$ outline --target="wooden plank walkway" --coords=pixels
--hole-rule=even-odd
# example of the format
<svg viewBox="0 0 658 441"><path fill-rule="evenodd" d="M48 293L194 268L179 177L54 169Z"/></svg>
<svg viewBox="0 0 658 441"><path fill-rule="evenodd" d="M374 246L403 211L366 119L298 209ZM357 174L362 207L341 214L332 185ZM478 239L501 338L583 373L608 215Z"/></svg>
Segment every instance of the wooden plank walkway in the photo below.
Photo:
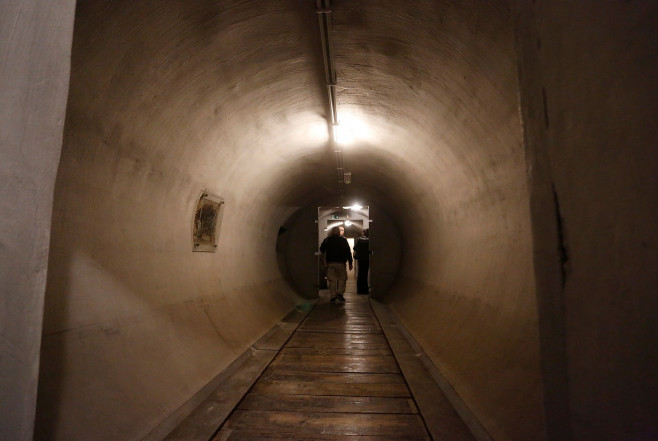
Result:
<svg viewBox="0 0 658 441"><path fill-rule="evenodd" d="M324 294L315 306L212 439L216 441L287 440L337 440L342 441L431 440L427 428L369 302L367 296L356 295L353 278L348 284L346 302L330 303Z"/></svg>
<svg viewBox="0 0 658 441"><path fill-rule="evenodd" d="M345 303L328 303L328 291L321 291L319 301L299 305L221 373L205 388L146 436L142 441L237 441L241 440L374 441L391 440L492 441L489 435L386 305L358 294L352 277L348 282Z"/></svg>

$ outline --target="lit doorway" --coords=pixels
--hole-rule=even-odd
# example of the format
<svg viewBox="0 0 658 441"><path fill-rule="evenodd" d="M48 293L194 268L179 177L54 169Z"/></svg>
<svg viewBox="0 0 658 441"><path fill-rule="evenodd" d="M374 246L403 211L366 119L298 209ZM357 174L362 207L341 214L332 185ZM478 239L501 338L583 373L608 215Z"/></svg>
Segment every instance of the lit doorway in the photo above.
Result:
<svg viewBox="0 0 658 441"><path fill-rule="evenodd" d="M361 206L341 207L333 206L331 207L318 207L318 217L317 221L318 229L318 239L316 255L317 257L318 279L318 286L320 290L327 289L326 270L322 266L321 254L319 251L321 244L328 235L333 227L338 226L343 226L345 230L344 236L348 241L352 252L356 239L362 235L363 229L370 229L369 206ZM356 275L356 271L348 271L348 277L353 279Z"/></svg>

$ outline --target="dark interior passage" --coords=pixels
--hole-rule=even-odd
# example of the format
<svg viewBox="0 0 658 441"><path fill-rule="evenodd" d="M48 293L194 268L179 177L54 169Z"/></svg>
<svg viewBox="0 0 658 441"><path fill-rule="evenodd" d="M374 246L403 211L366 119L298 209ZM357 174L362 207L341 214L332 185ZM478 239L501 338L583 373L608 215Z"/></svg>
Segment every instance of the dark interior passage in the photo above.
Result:
<svg viewBox="0 0 658 441"><path fill-rule="evenodd" d="M155 430L172 424L249 355L267 365L271 350L256 344L273 329L288 328L287 315L317 298L317 206L368 205L372 222L372 284L379 299L396 316L483 431L496 441L640 440L657 438L655 381L658 296L658 216L656 94L658 5L655 1L361 0L211 0L185 1L28 0L0 3L0 290L0 440L156 441ZM200 202L218 218L197 223ZM331 39L320 35L331 16ZM327 78L327 59L337 75Z"/></svg>

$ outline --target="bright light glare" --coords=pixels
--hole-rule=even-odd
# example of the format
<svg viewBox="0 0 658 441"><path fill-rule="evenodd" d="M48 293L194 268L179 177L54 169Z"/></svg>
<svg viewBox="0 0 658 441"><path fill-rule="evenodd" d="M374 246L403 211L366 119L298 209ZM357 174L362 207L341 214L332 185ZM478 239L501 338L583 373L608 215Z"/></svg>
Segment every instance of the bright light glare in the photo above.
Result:
<svg viewBox="0 0 658 441"><path fill-rule="evenodd" d="M313 121L305 126L305 137L310 140L316 142L323 142L327 140L327 129L325 121Z"/></svg>
<svg viewBox="0 0 658 441"><path fill-rule="evenodd" d="M334 133L335 139L337 144L345 145L350 144L354 142L355 138L352 132L346 127L338 125L334 129Z"/></svg>
<svg viewBox="0 0 658 441"><path fill-rule="evenodd" d="M363 208L364 207L358 204L355 204L351 206L344 206L343 209L346 209L359 210Z"/></svg>
<svg viewBox="0 0 658 441"><path fill-rule="evenodd" d="M350 118L339 122L340 123L334 126L334 136L336 143L343 145L348 145L360 140L362 141L371 138L371 132L369 126L358 119Z"/></svg>
<svg viewBox="0 0 658 441"><path fill-rule="evenodd" d="M352 222L348 220L347 219L344 223L344 225L348 227L352 225Z"/></svg>

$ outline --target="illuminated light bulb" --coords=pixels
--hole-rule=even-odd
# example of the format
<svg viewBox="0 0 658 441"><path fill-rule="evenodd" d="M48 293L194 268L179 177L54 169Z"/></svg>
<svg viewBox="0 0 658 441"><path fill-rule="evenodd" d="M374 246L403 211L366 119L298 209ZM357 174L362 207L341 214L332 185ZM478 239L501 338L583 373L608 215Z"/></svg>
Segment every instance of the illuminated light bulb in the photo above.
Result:
<svg viewBox="0 0 658 441"><path fill-rule="evenodd" d="M334 135L336 143L341 145L352 144L355 140L355 136L352 129L347 126L342 126L338 124L334 126Z"/></svg>

